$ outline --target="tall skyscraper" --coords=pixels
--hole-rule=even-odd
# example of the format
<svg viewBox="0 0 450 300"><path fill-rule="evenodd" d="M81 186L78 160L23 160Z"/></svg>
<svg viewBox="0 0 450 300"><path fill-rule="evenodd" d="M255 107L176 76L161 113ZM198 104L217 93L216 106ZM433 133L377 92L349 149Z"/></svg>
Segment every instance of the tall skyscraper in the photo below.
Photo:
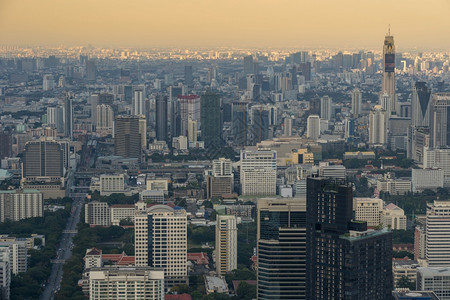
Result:
<svg viewBox="0 0 450 300"><path fill-rule="evenodd" d="M132 104L133 102L132 110L132 114L135 115L145 115L146 112L145 107L145 87L143 86L136 86L134 87L133 88L133 95Z"/></svg>
<svg viewBox="0 0 450 300"><path fill-rule="evenodd" d="M188 120L190 119L197 122L198 129L202 128L201 127L201 105L200 96L196 95L187 95L185 96L179 95L178 99L180 107L181 135L187 136L188 130Z"/></svg>
<svg viewBox="0 0 450 300"><path fill-rule="evenodd" d="M184 84L189 87L193 85L193 70L192 66L185 66L184 71Z"/></svg>
<svg viewBox="0 0 450 300"><path fill-rule="evenodd" d="M307 208L306 221L307 251L306 262L307 288L306 299L324 300L329 299L390 299L393 287L392 268L392 232L385 230L379 231L367 230L367 222L352 222L352 185L342 180L320 177L312 177L307 179Z"/></svg>
<svg viewBox="0 0 450 300"><path fill-rule="evenodd" d="M353 117L355 118L357 118L362 115L361 114L362 99L362 95L359 89L354 89L352 92L352 109Z"/></svg>
<svg viewBox="0 0 450 300"><path fill-rule="evenodd" d="M0 160L6 157L11 157L12 155L12 137L11 133L6 131L0 130Z"/></svg>
<svg viewBox="0 0 450 300"><path fill-rule="evenodd" d="M388 34L385 38L383 48L383 68L382 89L381 94L388 94L390 101L390 110L386 111L389 119L391 115L397 115L397 102L395 80L395 52L394 37L390 35L390 29Z"/></svg>
<svg viewBox="0 0 450 300"><path fill-rule="evenodd" d="M283 135L287 137L292 136L293 119L289 116L290 117L285 117L284 120L283 124L284 126Z"/></svg>
<svg viewBox="0 0 450 300"><path fill-rule="evenodd" d="M184 209L177 207L173 208L165 205L154 205L147 209L141 207L136 213L135 218L135 262L136 266L148 266L164 269L165 285L166 291L176 285L187 284L187 215ZM140 206L147 206L144 202Z"/></svg>
<svg viewBox="0 0 450 300"><path fill-rule="evenodd" d="M372 109L369 115L369 144L376 146L381 146L385 145L387 141L386 117L386 111L379 105L375 105Z"/></svg>
<svg viewBox="0 0 450 300"><path fill-rule="evenodd" d="M306 133L307 138L311 139L316 140L319 138L320 134L320 119L318 115L309 115L307 119L307 135Z"/></svg>
<svg viewBox="0 0 450 300"><path fill-rule="evenodd" d="M99 95L97 94L91 94L89 98L89 101L91 109L91 124L96 125L97 123L97 106L99 103Z"/></svg>
<svg viewBox="0 0 450 300"><path fill-rule="evenodd" d="M135 116L122 115L116 117L115 122L114 147L115 145L115 155L121 156L125 158L138 158L139 161L141 157L141 139L139 131L139 117Z"/></svg>
<svg viewBox="0 0 450 300"><path fill-rule="evenodd" d="M237 269L237 223L236 216L232 215L217 215L216 220L215 243L216 269L218 275L224 276L225 274Z"/></svg>
<svg viewBox="0 0 450 300"><path fill-rule="evenodd" d="M72 96L68 93L67 92L65 97L64 104L64 133L65 137L72 139L73 135L73 101Z"/></svg>
<svg viewBox="0 0 450 300"><path fill-rule="evenodd" d="M96 110L96 132L100 134L112 134L113 132L112 133L114 126L114 113L112 107L108 105L103 104L101 105L97 105Z"/></svg>
<svg viewBox="0 0 450 300"><path fill-rule="evenodd" d="M320 101L320 112L321 110L320 117L321 119L330 120L332 119L332 99L328 96L323 96Z"/></svg>
<svg viewBox="0 0 450 300"><path fill-rule="evenodd" d="M426 229L426 242L425 247L427 263L429 267L450 267L450 201L434 201L434 204L427 204Z"/></svg>
<svg viewBox="0 0 450 300"><path fill-rule="evenodd" d="M258 143L269 138L269 130L270 120L269 122L270 116L269 111L263 106L258 105L251 108L252 134L252 144L256 145Z"/></svg>
<svg viewBox="0 0 450 300"><path fill-rule="evenodd" d="M430 126L431 106L432 103L431 98L431 90L427 86L425 82L417 81L414 85L413 89L412 98L412 126L417 127L426 127Z"/></svg>
<svg viewBox="0 0 450 300"><path fill-rule="evenodd" d="M230 159L220 158L212 161L212 171L207 177L207 199L223 197L224 194L231 194L233 190L233 180L232 163Z"/></svg>
<svg viewBox="0 0 450 300"><path fill-rule="evenodd" d="M244 57L244 75L253 74L253 67L254 69L253 62L253 56L251 55Z"/></svg>
<svg viewBox="0 0 450 300"><path fill-rule="evenodd" d="M197 127L197 121L189 119L188 122L188 132L187 134L188 138L188 142L193 143L197 143L198 132Z"/></svg>
<svg viewBox="0 0 450 300"><path fill-rule="evenodd" d="M138 114L139 120L139 132L141 140L141 145L142 149L147 149L147 120L145 115L140 114L139 116Z"/></svg>
<svg viewBox="0 0 450 300"><path fill-rule="evenodd" d="M92 82L96 80L96 74L97 70L96 67L95 60L91 59L88 59L86 62L86 80L88 81L92 81Z"/></svg>
<svg viewBox="0 0 450 300"><path fill-rule="evenodd" d="M247 135L248 123L248 102L233 102L232 107L232 135L234 139L235 144L241 146L246 146L248 143Z"/></svg>
<svg viewBox="0 0 450 300"><path fill-rule="evenodd" d="M277 155L276 151L270 150L241 150L240 155L240 178L242 195L256 195L261 196L265 195L267 196L276 195L276 179L277 167L276 163Z"/></svg>
<svg viewBox="0 0 450 300"><path fill-rule="evenodd" d="M306 297L306 203L305 198L266 199L258 199L257 230L257 257L258 261L257 278L257 298L261 300L278 299L314 299Z"/></svg>
<svg viewBox="0 0 450 300"><path fill-rule="evenodd" d="M168 139L167 117L167 96L163 96L159 95L156 98L156 139L159 141L167 141Z"/></svg>
<svg viewBox="0 0 450 300"><path fill-rule="evenodd" d="M432 101L431 122L430 141L431 147L437 148L450 146L450 93L436 93L432 95Z"/></svg>
<svg viewBox="0 0 450 300"><path fill-rule="evenodd" d="M221 108L221 100L220 95L212 92L208 92L201 96L201 125L202 123L201 132L202 138L205 143L205 148L218 147L222 146L222 141L221 137L222 133L222 128L223 120Z"/></svg>
<svg viewBox="0 0 450 300"><path fill-rule="evenodd" d="M64 175L64 165L63 158L64 152L59 142L42 139L40 140L30 141L25 145L25 149L23 161L23 178L29 180L33 180L39 177L46 177L58 179L60 180Z"/></svg>

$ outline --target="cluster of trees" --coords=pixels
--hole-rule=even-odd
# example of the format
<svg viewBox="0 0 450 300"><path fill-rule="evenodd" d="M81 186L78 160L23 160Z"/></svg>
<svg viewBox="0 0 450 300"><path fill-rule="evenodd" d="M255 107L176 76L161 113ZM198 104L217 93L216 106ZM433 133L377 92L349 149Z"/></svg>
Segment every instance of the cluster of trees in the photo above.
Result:
<svg viewBox="0 0 450 300"><path fill-rule="evenodd" d="M63 278L60 289L56 296L56 300L74 299L85 300L86 298L83 293L81 288L78 286L78 282L81 278L84 267L83 262L83 258L87 249L95 247L102 249L103 253L110 253L115 254L120 253L123 251L129 255L134 255L134 236L133 229L125 229L119 226L103 227L97 227L91 228L81 220L77 227L78 233L73 240L74 246L72 253L72 257L66 262L63 268ZM116 247L104 246L98 247L102 243L110 242L113 241L123 244L123 247Z"/></svg>
<svg viewBox="0 0 450 300"><path fill-rule="evenodd" d="M51 271L51 265L50 260L54 258L56 253L61 233L65 227L67 220L70 215L70 205L68 208L54 212L45 212L44 217L32 218L26 219L16 222L12 222L8 221L0 224L0 232L3 234L8 234L12 236L23 237L28 237L33 233L41 234L45 235L46 241L45 246L39 250L33 249L28 251L29 258L28 263L28 268L27 272L12 276L11 285L11 299L38 299L44 288L46 281L50 275Z"/></svg>
<svg viewBox="0 0 450 300"><path fill-rule="evenodd" d="M410 193L403 195L390 195L389 193L385 193L381 192L379 197L387 203L393 203L405 210L405 215L425 214L426 212L427 203L430 203L436 200L436 194L431 191L425 191L422 193L415 193L417 194Z"/></svg>

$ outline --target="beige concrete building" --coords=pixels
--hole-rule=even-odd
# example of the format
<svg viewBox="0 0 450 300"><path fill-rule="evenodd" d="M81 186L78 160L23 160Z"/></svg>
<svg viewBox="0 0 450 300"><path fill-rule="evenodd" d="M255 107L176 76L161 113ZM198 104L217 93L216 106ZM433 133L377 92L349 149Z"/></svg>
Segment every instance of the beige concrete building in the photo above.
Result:
<svg viewBox="0 0 450 300"><path fill-rule="evenodd" d="M387 227L393 230L406 230L407 220L407 219L404 213L404 210L392 203L390 203L384 208L381 216L381 220L380 220L384 227Z"/></svg>
<svg viewBox="0 0 450 300"><path fill-rule="evenodd" d="M237 223L236 216L228 215L217 215L216 222L215 245L216 270L218 275L224 275L229 272L237 268Z"/></svg>
<svg viewBox="0 0 450 300"><path fill-rule="evenodd" d="M164 270L147 267L103 267L99 268L95 267L89 270L89 296L90 300L116 299L129 300L141 299L156 300L164 300Z"/></svg>
<svg viewBox="0 0 450 300"><path fill-rule="evenodd" d="M366 221L368 226L378 226L381 222L381 216L383 209L383 200L376 198L353 198L353 203L355 214L355 219L359 221Z"/></svg>
<svg viewBox="0 0 450 300"><path fill-rule="evenodd" d="M163 268L165 273L165 287L167 291L173 286L187 283L187 215L185 209L175 208L165 205L156 205L146 208L146 204L140 203L135 216L135 260L136 266L149 266L157 268Z"/></svg>
<svg viewBox="0 0 450 300"><path fill-rule="evenodd" d="M276 195L277 159L277 151L262 149L260 150L242 150L240 154L240 173L241 193L245 196L249 195L254 196L259 196Z"/></svg>
<svg viewBox="0 0 450 300"><path fill-rule="evenodd" d="M12 190L0 191L0 222L5 222L6 220L17 221L28 218L37 217L43 217L43 195L40 191L32 189L25 189L23 190Z"/></svg>

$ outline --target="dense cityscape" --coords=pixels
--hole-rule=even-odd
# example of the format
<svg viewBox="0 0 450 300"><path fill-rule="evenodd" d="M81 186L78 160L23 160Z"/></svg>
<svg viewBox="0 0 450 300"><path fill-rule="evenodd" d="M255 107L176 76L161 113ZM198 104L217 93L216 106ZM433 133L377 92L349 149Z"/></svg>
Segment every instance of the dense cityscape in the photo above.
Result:
<svg viewBox="0 0 450 300"><path fill-rule="evenodd" d="M0 46L0 299L152 299L165 300L260 299L450 299L450 51L398 51L391 29L379 39L379 48L373 50L269 48L104 48L89 46L30 47Z"/></svg>

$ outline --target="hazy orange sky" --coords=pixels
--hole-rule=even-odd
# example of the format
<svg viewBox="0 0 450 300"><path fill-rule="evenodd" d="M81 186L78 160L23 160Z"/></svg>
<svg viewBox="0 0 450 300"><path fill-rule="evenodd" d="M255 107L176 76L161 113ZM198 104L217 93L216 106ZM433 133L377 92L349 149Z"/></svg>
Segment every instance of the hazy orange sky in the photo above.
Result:
<svg viewBox="0 0 450 300"><path fill-rule="evenodd" d="M199 46L290 47L380 48L389 23L398 48L450 49L450 0L380 0L376 1L360 0L317 0L311 1L289 0L116 0L0 0L0 45L57 45L61 44L74 45L163 47L167 46L184 47Z"/></svg>

